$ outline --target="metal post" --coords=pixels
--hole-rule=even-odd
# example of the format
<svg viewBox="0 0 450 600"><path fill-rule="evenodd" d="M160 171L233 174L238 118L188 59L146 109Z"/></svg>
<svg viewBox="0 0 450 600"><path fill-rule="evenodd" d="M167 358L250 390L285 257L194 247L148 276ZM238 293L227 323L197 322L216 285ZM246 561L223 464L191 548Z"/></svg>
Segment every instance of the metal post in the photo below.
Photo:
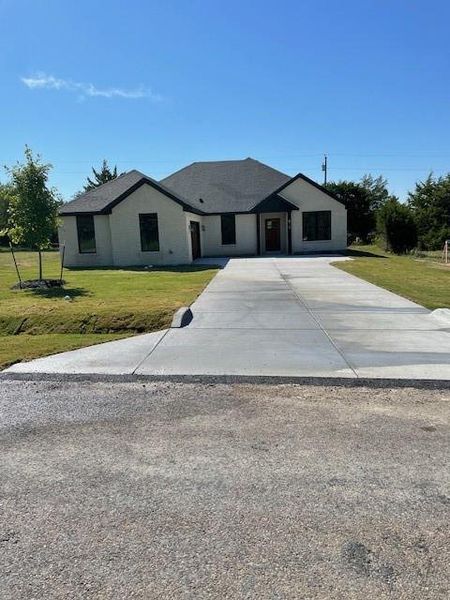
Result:
<svg viewBox="0 0 450 600"><path fill-rule="evenodd" d="M61 262L60 281L61 287L62 285L62 281L64 264L65 250L65 244L62 245Z"/></svg>
<svg viewBox="0 0 450 600"><path fill-rule="evenodd" d="M19 286L21 290L22 288L22 282L19 270L15 257L14 251L11 242L9 242L9 244L15 267L16 271L19 281Z"/></svg>

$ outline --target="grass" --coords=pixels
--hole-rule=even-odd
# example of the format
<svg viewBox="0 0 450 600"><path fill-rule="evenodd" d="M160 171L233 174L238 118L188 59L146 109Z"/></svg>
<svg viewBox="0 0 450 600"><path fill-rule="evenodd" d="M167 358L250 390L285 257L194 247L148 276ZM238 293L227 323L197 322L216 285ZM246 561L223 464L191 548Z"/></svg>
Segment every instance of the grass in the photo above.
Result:
<svg viewBox="0 0 450 600"><path fill-rule="evenodd" d="M24 290L11 290L11 286L18 281L10 252L6 250L0 250L0 342L2 346L0 353L0 368L17 361L71 349L137 333L154 331L168 326L175 311L181 306L191 304L217 271L214 267L190 266L145 269L137 267L119 268L65 269L63 277L66 283L63 288ZM22 279L33 279L37 277L37 257L35 253L25 252L16 253ZM44 256L44 278L59 278L59 255L55 252L46 252Z"/></svg>
<svg viewBox="0 0 450 600"><path fill-rule="evenodd" d="M430 309L442 308L450 308L450 265L446 266L440 260L440 253L424 253L417 257L412 255L398 256L387 253L377 246L356 246L349 249L348 255L352 257L353 261L333 263L336 267L391 291Z"/></svg>

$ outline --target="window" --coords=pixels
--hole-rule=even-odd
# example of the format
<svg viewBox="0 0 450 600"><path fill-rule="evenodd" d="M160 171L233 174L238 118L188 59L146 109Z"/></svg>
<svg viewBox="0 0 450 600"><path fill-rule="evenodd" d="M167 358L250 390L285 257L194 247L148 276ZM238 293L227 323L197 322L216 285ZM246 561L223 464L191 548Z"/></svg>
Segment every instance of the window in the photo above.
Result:
<svg viewBox="0 0 450 600"><path fill-rule="evenodd" d="M94 215L78 215L76 218L78 239L79 253L96 253L96 245L94 221Z"/></svg>
<svg viewBox="0 0 450 600"><path fill-rule="evenodd" d="M313 212L303 212L303 241L308 241L331 240L331 211L317 211Z"/></svg>
<svg viewBox="0 0 450 600"><path fill-rule="evenodd" d="M236 234L235 217L234 213L229 215L221 215L221 225L222 245L231 245L236 244Z"/></svg>
<svg viewBox="0 0 450 600"><path fill-rule="evenodd" d="M158 217L156 213L149 214L140 214L139 217L140 228L141 246L141 250L144 252L156 252L160 250L159 242Z"/></svg>

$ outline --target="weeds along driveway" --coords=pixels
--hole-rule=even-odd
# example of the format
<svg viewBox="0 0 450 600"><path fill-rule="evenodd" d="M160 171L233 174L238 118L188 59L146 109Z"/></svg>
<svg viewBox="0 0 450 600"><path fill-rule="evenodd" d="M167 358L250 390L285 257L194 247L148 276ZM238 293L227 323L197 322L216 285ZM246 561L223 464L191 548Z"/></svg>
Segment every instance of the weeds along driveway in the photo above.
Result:
<svg viewBox="0 0 450 600"><path fill-rule="evenodd" d="M450 321L440 318L421 306L333 267L330 263L343 257L296 257L231 259L223 270L219 272L192 306L193 320L187 327L116 342L13 366L10 372L87 373L106 373L150 375L231 375L309 377L431 379L450 380Z"/></svg>

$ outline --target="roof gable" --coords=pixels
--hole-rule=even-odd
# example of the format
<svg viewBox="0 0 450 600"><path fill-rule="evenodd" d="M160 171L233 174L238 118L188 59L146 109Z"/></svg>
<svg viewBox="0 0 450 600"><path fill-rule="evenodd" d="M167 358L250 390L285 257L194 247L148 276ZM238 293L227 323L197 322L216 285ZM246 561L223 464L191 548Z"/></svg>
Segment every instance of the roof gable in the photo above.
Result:
<svg viewBox="0 0 450 600"><path fill-rule="evenodd" d="M299 178L312 185L335 200L343 204L334 194L301 173L291 177L271 167L248 157L244 160L205 162L196 162L174 173L159 182L136 170L130 171L94 189L84 193L61 207L60 214L64 216L83 214L109 214L114 207L143 185L149 185L181 205L184 210L198 214L244 213L273 210L277 207L281 210L298 210L295 206L282 197L282 191Z"/></svg>
<svg viewBox="0 0 450 600"><path fill-rule="evenodd" d="M132 170L98 187L88 191L62 206L59 212L60 215L65 216L84 214L109 214L114 207L143 185L150 185L179 204L186 210L201 214L201 212L191 206L182 198L155 180L136 170Z"/></svg>
<svg viewBox="0 0 450 600"><path fill-rule="evenodd" d="M289 181L284 184L278 189L277 188L276 193L280 193L287 187L298 179L300 179L311 185L336 201L344 205L345 207L345 203L341 200L332 192L323 186L301 173L299 173L293 177Z"/></svg>
<svg viewBox="0 0 450 600"><path fill-rule="evenodd" d="M272 212L282 212L295 210L299 210L299 208L278 194L274 193L269 196L256 205L251 211L255 213Z"/></svg>

